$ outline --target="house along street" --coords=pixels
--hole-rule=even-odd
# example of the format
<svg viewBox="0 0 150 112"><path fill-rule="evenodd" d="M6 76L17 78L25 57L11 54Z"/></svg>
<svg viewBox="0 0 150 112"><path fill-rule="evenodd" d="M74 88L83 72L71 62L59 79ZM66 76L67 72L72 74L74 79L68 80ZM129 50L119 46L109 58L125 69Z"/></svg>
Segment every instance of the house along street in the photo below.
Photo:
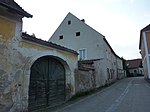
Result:
<svg viewBox="0 0 150 112"><path fill-rule="evenodd" d="M133 77L131 78L126 78L121 80L117 82L111 86L97 93L91 95L85 98L71 104L62 108L60 108L54 111L55 112L150 112L150 84L145 81L143 77Z"/></svg>

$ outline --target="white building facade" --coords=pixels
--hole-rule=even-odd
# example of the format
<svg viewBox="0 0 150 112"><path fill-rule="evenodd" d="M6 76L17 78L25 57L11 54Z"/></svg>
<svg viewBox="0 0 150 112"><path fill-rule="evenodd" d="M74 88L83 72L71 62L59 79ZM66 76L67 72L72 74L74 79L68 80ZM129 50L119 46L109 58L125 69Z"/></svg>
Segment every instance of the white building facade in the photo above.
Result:
<svg viewBox="0 0 150 112"><path fill-rule="evenodd" d="M96 64L97 79L97 83L98 87L104 85L108 82L110 82L116 79L117 79L117 64L119 63L117 60L117 56L103 35L98 32L85 23L85 20L81 20L74 16L73 14L69 13L68 14L56 30L52 36L49 40L51 42L62 45L66 47L74 50L78 52L79 54L78 59L81 60L90 60L99 59L99 60ZM120 64L120 69L124 69L123 68ZM121 61L122 62L121 58L119 58Z"/></svg>
<svg viewBox="0 0 150 112"><path fill-rule="evenodd" d="M142 59L143 68L144 70L144 74L145 78L146 78L150 79L150 25L147 25L147 26L142 29L141 29L140 33L139 48Z"/></svg>
<svg viewBox="0 0 150 112"><path fill-rule="evenodd" d="M103 38L104 36L86 24L85 23L85 22L80 20L76 17L70 13L65 17L65 18L57 29L49 40L49 41L57 43L57 44L62 45L66 47L74 50L79 52L80 54L79 60L80 59L93 59L104 58L103 49L101 49L103 46Z"/></svg>

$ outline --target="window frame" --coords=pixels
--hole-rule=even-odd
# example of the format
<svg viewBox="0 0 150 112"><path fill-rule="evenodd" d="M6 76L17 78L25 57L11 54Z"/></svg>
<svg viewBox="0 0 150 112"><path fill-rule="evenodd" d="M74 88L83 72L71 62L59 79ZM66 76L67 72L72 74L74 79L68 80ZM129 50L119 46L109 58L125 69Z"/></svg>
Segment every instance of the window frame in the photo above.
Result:
<svg viewBox="0 0 150 112"><path fill-rule="evenodd" d="M78 60L86 60L87 58L87 48L83 48L78 50L79 55L78 56Z"/></svg>

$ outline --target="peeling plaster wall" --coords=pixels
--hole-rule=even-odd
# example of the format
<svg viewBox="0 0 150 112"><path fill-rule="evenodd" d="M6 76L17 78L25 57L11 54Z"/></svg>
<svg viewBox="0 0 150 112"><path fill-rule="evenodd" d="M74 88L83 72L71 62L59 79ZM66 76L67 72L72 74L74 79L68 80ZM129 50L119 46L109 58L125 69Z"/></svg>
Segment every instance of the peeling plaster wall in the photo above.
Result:
<svg viewBox="0 0 150 112"><path fill-rule="evenodd" d="M79 70L75 70L75 79L76 85L75 83L76 87L76 92L79 93L86 92L92 90L96 88L96 83L95 85L96 81L95 83L95 76L96 78L94 71L90 70L90 71Z"/></svg>
<svg viewBox="0 0 150 112"><path fill-rule="evenodd" d="M19 33L18 33L21 29L21 19L14 19L13 16L5 13L5 17L3 16L0 16L0 60L1 58L0 63L0 111L2 112L6 112L10 111L10 108L13 107L14 103L14 101L18 101L19 95L20 94L21 96L21 93L18 94L19 84L21 81L21 77L23 65L24 62L19 61L15 61L19 58L23 58L21 54L17 52L17 50L13 48L13 44L17 45L16 40L18 39L16 38ZM0 14L3 15L4 15L4 12L0 10L1 11Z"/></svg>
<svg viewBox="0 0 150 112"><path fill-rule="evenodd" d="M77 68L77 55L67 52L52 48L41 45L26 41L21 39L22 25L22 20L17 18L16 20L12 15L6 14L5 13L5 17L1 16L0 17L0 69L0 112L14 112L27 111L28 105L28 97L30 74L30 68L35 61L39 58L43 56L51 56L55 57L64 65L66 72L66 92L67 90L66 96L67 94L66 99L68 99L73 95L75 94L74 72L75 68Z"/></svg>
<svg viewBox="0 0 150 112"><path fill-rule="evenodd" d="M15 36L16 25L15 22L8 20L4 18L0 17L0 26L1 24L0 31L0 35L1 39L0 37L1 40L7 40L5 41L11 40L12 37Z"/></svg>

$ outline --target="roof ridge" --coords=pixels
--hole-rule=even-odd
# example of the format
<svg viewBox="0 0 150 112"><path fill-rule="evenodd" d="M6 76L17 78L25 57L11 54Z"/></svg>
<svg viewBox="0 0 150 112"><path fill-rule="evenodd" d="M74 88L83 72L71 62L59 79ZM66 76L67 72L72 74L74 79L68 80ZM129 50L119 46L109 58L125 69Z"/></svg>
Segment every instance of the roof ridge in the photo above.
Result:
<svg viewBox="0 0 150 112"><path fill-rule="evenodd" d="M105 37L105 36L95 29L91 26L87 24L87 23L82 21L82 18L81 20L76 16L70 12L69 12L66 17L70 14L71 15L75 17L75 18L79 20L87 26L89 27L104 37ZM85 20L85 19L84 18L84 20Z"/></svg>

